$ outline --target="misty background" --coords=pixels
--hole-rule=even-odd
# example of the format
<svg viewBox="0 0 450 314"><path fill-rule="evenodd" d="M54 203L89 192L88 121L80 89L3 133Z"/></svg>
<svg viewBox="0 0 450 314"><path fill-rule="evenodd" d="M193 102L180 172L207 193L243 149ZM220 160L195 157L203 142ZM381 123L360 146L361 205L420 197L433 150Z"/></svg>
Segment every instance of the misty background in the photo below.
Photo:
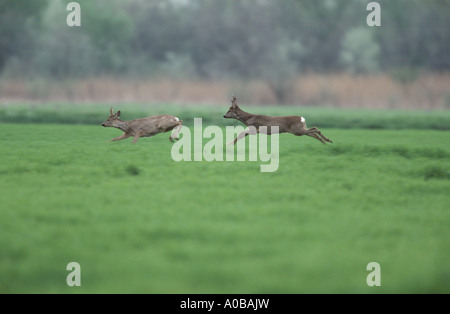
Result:
<svg viewBox="0 0 450 314"><path fill-rule="evenodd" d="M61 101L82 103L99 102L119 102L228 104L230 96L236 94L244 103L367 108L450 109L450 0L411 0L377 1L381 6L381 27L369 27L366 23L368 1L354 0L242 0L238 1L226 0L81 0L81 27L70 27L66 24L68 0L0 0L0 103Z"/></svg>

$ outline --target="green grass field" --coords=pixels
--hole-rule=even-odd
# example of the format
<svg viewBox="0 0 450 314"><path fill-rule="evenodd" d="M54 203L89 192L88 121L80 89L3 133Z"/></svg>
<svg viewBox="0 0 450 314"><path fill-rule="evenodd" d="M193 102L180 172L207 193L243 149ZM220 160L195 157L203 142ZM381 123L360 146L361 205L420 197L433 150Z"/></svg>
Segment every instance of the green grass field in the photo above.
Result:
<svg viewBox="0 0 450 314"><path fill-rule="evenodd" d="M111 143L107 140L120 135L120 131L92 125L36 124L4 124L0 125L2 137L0 149L0 293L415 293L450 293L450 162L449 131L423 129L419 130L344 129L319 127L335 144L323 145L310 137L296 137L288 134L280 135L280 161L278 172L260 173L260 162L174 162L171 157L171 146L167 134L141 140L134 146L130 140ZM81 266L82 287L67 287L68 262L78 262ZM381 287L368 287L366 265L377 261L381 267Z"/></svg>

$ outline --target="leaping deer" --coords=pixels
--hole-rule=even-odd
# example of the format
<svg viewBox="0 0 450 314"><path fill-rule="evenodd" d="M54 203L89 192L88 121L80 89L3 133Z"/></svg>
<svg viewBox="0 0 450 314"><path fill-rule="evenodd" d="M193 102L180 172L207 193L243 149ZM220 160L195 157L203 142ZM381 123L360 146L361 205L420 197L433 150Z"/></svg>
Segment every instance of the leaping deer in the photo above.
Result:
<svg viewBox="0 0 450 314"><path fill-rule="evenodd" d="M279 126L279 133L290 133L299 136L306 135L314 138L325 144L327 142L332 143L332 141L324 136L316 127L307 128L305 118L300 116L282 116L278 117L261 115L256 115L248 113L239 108L237 101L237 97L233 96L231 100L232 104L227 113L222 117L227 118L237 119L250 128L240 133L233 142L229 143L229 145L234 144L239 140L249 135L255 135L256 133L260 133L260 127L267 127L266 134L271 135L271 126Z"/></svg>
<svg viewBox="0 0 450 314"><path fill-rule="evenodd" d="M101 123L103 127L114 127L122 130L124 134L110 141L116 141L126 139L130 137L134 137L133 143L136 143L140 137L150 137L157 134L175 130L168 139L171 141L178 140L178 135L182 127L182 120L172 115L163 115L153 116L141 119L137 119L129 121L123 121L119 119L121 112L120 110L115 113L114 114L112 106L110 110L110 115L105 122Z"/></svg>

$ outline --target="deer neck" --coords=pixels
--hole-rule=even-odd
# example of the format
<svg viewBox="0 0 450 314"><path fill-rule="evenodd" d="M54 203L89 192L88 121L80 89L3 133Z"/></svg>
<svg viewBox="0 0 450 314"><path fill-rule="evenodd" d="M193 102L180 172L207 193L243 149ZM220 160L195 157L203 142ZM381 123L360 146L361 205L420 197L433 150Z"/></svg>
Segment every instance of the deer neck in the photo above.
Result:
<svg viewBox="0 0 450 314"><path fill-rule="evenodd" d="M129 128L129 122L127 121L118 120L115 124L114 127L115 127L123 131L123 132L127 132Z"/></svg>
<svg viewBox="0 0 450 314"><path fill-rule="evenodd" d="M238 112L238 116L237 119L246 125L248 125L247 121L252 117L254 116L254 115L244 111L239 108L237 112Z"/></svg>

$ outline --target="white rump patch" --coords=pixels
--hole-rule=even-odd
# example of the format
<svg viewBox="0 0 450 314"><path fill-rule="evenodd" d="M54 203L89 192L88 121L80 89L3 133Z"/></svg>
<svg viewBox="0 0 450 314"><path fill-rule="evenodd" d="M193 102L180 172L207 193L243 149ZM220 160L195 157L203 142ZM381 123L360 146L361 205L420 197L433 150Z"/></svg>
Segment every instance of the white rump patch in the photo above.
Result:
<svg viewBox="0 0 450 314"><path fill-rule="evenodd" d="M304 123L306 122L304 121L306 121L304 117L301 117L301 122Z"/></svg>
<svg viewBox="0 0 450 314"><path fill-rule="evenodd" d="M178 121L176 122L180 121L179 118L175 117L175 121Z"/></svg>

